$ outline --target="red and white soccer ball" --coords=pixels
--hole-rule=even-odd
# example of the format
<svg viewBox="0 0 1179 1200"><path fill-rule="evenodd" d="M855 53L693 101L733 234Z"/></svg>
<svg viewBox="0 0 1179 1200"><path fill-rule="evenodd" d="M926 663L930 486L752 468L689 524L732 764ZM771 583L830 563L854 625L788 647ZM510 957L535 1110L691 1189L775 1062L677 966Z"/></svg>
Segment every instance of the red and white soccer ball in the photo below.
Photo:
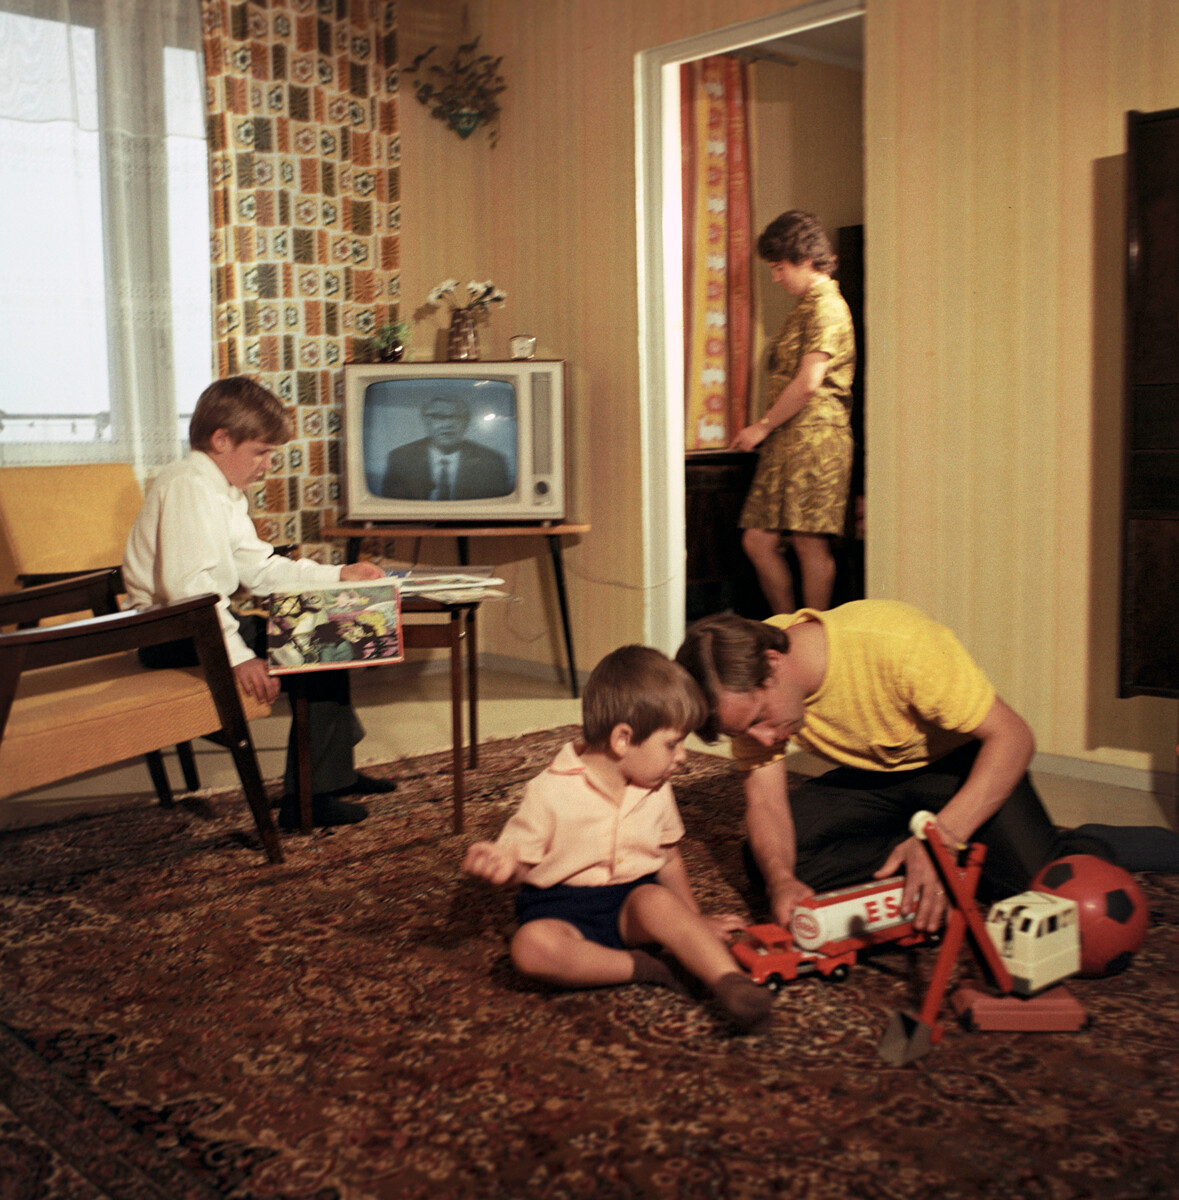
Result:
<svg viewBox="0 0 1179 1200"><path fill-rule="evenodd" d="M1130 873L1106 860L1091 855L1071 855L1047 864L1032 881L1029 889L1070 899L1077 903L1081 962L1079 976L1096 977L1114 974L1125 969L1143 942L1148 922L1148 909L1144 894Z"/></svg>

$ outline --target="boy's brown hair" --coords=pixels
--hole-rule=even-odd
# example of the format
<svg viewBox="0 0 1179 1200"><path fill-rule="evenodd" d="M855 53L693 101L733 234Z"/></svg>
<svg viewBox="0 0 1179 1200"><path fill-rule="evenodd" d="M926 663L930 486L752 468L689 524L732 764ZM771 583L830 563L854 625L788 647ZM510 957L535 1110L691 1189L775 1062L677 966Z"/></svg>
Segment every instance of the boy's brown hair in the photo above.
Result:
<svg viewBox="0 0 1179 1200"><path fill-rule="evenodd" d="M640 645L627 645L610 653L598 663L586 684L583 700L583 734L588 749L601 749L608 745L611 732L617 725L625 723L631 727L635 744L640 744L658 730L670 728L687 734L706 719L707 707L701 692L687 671L655 649Z"/></svg>
<svg viewBox="0 0 1179 1200"><path fill-rule="evenodd" d="M737 693L754 692L765 683L771 671L767 651L788 652L790 643L787 631L776 626L726 613L703 618L690 626L675 659L688 671L702 690L707 706L706 718L693 730L706 742L715 742L720 733L716 713L720 690Z"/></svg>
<svg viewBox="0 0 1179 1200"><path fill-rule="evenodd" d="M213 434L220 428L225 428L235 446L247 440L256 440L276 445L287 443L292 436L291 423L280 400L271 392L247 376L238 375L213 382L199 397L190 422L189 437L191 449L206 451L211 447Z"/></svg>

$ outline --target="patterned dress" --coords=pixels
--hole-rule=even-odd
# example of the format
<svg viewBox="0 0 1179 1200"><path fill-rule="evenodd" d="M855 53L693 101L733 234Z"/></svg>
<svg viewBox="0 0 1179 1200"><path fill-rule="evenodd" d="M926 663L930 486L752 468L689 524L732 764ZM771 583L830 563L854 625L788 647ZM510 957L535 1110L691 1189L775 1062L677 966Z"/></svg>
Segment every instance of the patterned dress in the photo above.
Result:
<svg viewBox="0 0 1179 1200"><path fill-rule="evenodd" d="M812 286L786 319L770 351L770 404L797 373L803 355L815 351L831 355L821 385L798 413L771 433L761 444L759 463L740 517L740 527L822 534L842 534L854 452L850 421L851 389L855 368L855 342L851 314L835 280L823 280Z"/></svg>

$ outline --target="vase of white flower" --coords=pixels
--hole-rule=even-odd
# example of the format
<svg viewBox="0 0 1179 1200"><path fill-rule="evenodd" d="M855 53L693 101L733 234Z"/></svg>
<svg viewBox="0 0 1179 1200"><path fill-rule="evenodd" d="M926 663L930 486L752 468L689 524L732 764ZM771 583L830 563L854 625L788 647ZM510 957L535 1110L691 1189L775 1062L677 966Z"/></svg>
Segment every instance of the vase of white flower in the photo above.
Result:
<svg viewBox="0 0 1179 1200"><path fill-rule="evenodd" d="M479 361L480 353L475 313L465 308L453 310L448 330L447 355L448 361Z"/></svg>
<svg viewBox="0 0 1179 1200"><path fill-rule="evenodd" d="M445 303L451 312L447 341L447 361L477 361L481 358L476 323L487 320L491 305L505 302L506 294L491 282L471 282L467 284L468 301L460 305L455 294L459 281L453 279L442 282L428 294L426 310L435 310Z"/></svg>

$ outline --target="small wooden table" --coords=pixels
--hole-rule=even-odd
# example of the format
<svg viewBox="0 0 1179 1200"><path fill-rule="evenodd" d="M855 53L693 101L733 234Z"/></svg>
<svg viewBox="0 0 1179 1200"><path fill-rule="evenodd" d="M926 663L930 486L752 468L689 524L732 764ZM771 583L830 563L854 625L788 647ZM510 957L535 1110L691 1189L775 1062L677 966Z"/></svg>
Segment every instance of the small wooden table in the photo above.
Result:
<svg viewBox="0 0 1179 1200"><path fill-rule="evenodd" d="M453 830L456 834L464 832L463 690L462 644L466 642L469 753L467 766L473 770L477 765L477 715L478 669L475 616L482 600L446 601L407 596L401 603L403 644L407 648L449 648L452 728ZM301 832L309 835L313 826L310 753L308 734L307 699L301 696L291 699L298 752L296 761ZM413 620L412 618L446 613L447 622Z"/></svg>
<svg viewBox="0 0 1179 1200"><path fill-rule="evenodd" d="M547 540L554 574L568 666L571 694L576 699L579 694L564 575L561 536L589 533L590 524L572 523L551 524L451 525L405 524L375 521L346 523L320 530L322 537L347 539L345 558L348 563L357 562L362 541L368 539L389 542L399 537L427 538L447 537L456 538L460 563L465 566L469 563L469 538L544 536Z"/></svg>

